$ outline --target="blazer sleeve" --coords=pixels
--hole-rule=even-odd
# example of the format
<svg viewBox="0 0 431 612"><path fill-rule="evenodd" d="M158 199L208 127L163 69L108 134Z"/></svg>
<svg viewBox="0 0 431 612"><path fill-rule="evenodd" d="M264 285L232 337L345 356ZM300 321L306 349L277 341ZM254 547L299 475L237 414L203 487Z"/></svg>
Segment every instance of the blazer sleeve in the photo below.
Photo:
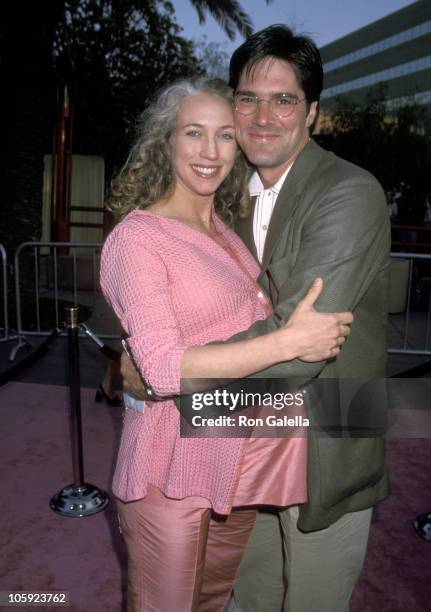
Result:
<svg viewBox="0 0 431 612"><path fill-rule="evenodd" d="M370 176L340 183L320 195L317 202L313 202L312 211L302 225L301 241L295 262L291 265L291 253L269 264L267 272L278 284L278 302L274 307L274 314L266 320L257 322L247 330L228 339L232 341L253 337L275 330L286 323L298 302L306 293L314 278L322 276L324 283L323 293L316 304L317 311L328 312L354 310L380 270L389 265L390 234L384 195L380 185ZM297 359L274 366L261 372L256 376L313 378L319 374L328 362L307 363Z"/></svg>
<svg viewBox="0 0 431 612"><path fill-rule="evenodd" d="M168 272L161 258L151 247L151 236L143 236L119 226L108 238L102 251L101 264L101 287L106 298L113 308L129 338L129 344L136 364L142 376L154 390L158 396L168 396L179 393L181 373L180 369L181 357L187 346L183 341L176 322L173 305L170 298Z"/></svg>

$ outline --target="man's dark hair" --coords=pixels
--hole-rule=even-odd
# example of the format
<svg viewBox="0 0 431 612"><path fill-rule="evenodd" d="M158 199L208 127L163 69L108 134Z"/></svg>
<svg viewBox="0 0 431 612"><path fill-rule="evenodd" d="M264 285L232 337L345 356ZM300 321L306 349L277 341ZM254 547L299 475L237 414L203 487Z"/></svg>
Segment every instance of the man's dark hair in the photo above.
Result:
<svg viewBox="0 0 431 612"><path fill-rule="evenodd" d="M233 53L230 63L229 85L235 90L243 72L250 73L259 61L270 56L288 62L294 70L299 83L305 95L308 104L319 100L323 85L323 71L320 53L310 37L295 35L290 28L281 24L277 24L268 27L252 35Z"/></svg>

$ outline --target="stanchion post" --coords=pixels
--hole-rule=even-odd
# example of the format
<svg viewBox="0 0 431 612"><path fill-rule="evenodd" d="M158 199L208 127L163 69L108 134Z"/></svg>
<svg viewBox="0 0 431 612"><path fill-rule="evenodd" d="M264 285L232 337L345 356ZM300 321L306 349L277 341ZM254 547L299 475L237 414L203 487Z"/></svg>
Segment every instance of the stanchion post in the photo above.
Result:
<svg viewBox="0 0 431 612"><path fill-rule="evenodd" d="M70 307L66 308L67 320L68 348L70 398L71 412L72 452L73 470L75 487L82 487L84 483L83 449L81 407L80 386L79 338L79 330L78 321L79 307Z"/></svg>
<svg viewBox="0 0 431 612"><path fill-rule="evenodd" d="M91 484L85 483L84 474L81 409L80 388L79 341L78 307L68 307L66 311L68 339L69 378L71 411L72 455L74 483L65 487L50 500L51 509L62 516L73 517L82 517L92 515L104 509L109 504L109 497L105 492Z"/></svg>

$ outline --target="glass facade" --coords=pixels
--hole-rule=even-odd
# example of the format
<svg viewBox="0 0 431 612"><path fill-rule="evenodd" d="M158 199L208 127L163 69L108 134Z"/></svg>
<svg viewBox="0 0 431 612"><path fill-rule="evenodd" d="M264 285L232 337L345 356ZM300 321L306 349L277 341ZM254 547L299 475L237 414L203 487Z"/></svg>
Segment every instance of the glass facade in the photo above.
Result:
<svg viewBox="0 0 431 612"><path fill-rule="evenodd" d="M326 89L322 93L321 99L329 98L340 94L359 89L376 84L383 81L386 81L414 73L431 68L431 54L417 59L413 61L405 63L349 81L340 84Z"/></svg>
<svg viewBox="0 0 431 612"><path fill-rule="evenodd" d="M416 26L398 33L367 46L354 51L324 64L324 72L327 73L338 68L355 62L362 59L376 54L387 49L397 46L426 34L431 33L431 21L426 21Z"/></svg>

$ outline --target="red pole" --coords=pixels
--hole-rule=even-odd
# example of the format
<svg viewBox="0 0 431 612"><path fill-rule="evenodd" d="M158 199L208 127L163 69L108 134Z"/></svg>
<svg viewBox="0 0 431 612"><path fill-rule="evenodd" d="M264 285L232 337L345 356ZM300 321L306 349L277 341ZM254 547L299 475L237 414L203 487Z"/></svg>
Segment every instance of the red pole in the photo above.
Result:
<svg viewBox="0 0 431 612"><path fill-rule="evenodd" d="M52 190L53 204L52 208L53 214L54 236L54 240L65 242L69 241L69 218L70 196L72 161L72 110L68 87L65 85L59 97L57 120L55 129L54 146L54 165L53 169L54 181L54 189Z"/></svg>

